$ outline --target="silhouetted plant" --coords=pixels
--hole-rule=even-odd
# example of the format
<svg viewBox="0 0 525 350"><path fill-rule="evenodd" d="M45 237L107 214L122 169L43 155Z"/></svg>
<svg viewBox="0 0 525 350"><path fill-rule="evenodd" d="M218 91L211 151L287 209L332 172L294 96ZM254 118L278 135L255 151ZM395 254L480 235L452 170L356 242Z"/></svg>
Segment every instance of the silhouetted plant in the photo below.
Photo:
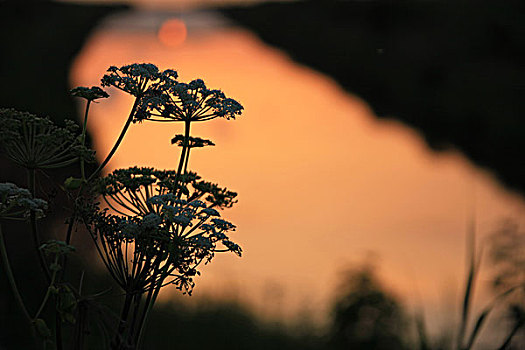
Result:
<svg viewBox="0 0 525 350"><path fill-rule="evenodd" d="M472 318L471 311L476 281L478 277L481 263L482 253L477 251L475 240L476 233L474 222L471 222L467 236L468 240L467 249L468 259L467 274L465 282L461 311L460 312L460 320L456 334L456 344L446 348L458 350L472 350L475 344L486 325L488 319L491 315L496 307L506 302L513 295L517 292L525 288L524 280L518 281L513 285L508 284L499 286L498 292L491 302L486 305L478 314L474 316L474 322L472 323ZM511 349L509 347L518 330L525 324L522 315L517 317L512 328L501 341L501 345L496 348L499 350ZM419 316L416 321L420 340L420 350L429 350L434 348L426 336L426 332L423 318ZM493 249L493 255L497 250L501 254L505 250L501 251L497 244ZM518 245L510 249L517 252L521 249ZM507 241L509 237L504 237L503 242ZM496 257L501 257L496 254Z"/></svg>
<svg viewBox="0 0 525 350"><path fill-rule="evenodd" d="M525 347L525 232L522 231L517 223L506 219L491 237L491 245L490 256L495 268L495 273L493 283L493 287L496 293L501 293L510 288L514 288L520 286L512 296L508 298L506 305L507 311L507 318L511 321L512 333L515 336L512 343L515 348L521 348Z"/></svg>
<svg viewBox="0 0 525 350"><path fill-rule="evenodd" d="M392 350L401 349L406 349L403 339L406 325L406 319L400 304L382 288L372 268L367 265L349 271L342 281L339 295L334 307L334 318L330 336L330 343L334 349Z"/></svg>
<svg viewBox="0 0 525 350"><path fill-rule="evenodd" d="M27 320L44 345L64 349L62 323L77 323L70 347L76 349L83 347L85 332L85 308L92 306L97 296L82 296L82 284L77 288L64 280L67 257L76 250L71 244L72 236L79 224L85 227L91 236L101 259L108 272L122 291L123 303L120 316L108 335L110 339L105 344L112 349L137 349L140 345L147 319L162 287L172 284L185 293L190 294L195 285L194 277L200 274L200 267L210 262L217 252L233 252L241 257L242 249L228 237L236 229L235 225L221 218L219 210L231 207L236 201L236 193L204 180L195 173L188 170L190 152L192 148L214 145L212 141L190 136L191 122L220 118L233 119L242 112L242 106L219 90L208 90L201 79L187 83L179 82L177 72L170 69L161 72L154 64L133 64L120 67L110 67L102 79L102 86L112 86L135 97L130 113L123 128L112 149L95 171L86 175L85 163L94 161L94 152L86 146L86 133L90 104L95 100L110 97L101 87L79 87L71 90L72 95L87 100L82 129L69 120L64 127L55 126L49 119L18 111L5 109L0 109L0 149L14 162L26 168L28 173L28 190L9 183L0 184L0 219L29 220L41 266L49 286L36 313L32 316L19 291L10 267L0 225L0 250L3 264L16 299ZM174 136L171 143L181 147L180 160L175 170L160 170L134 167L116 170L100 179L99 174L116 152L131 123L144 121L180 121L184 123L184 134ZM71 202L71 212L62 238L40 243L38 219L46 213L47 202L36 198L37 177L47 169L61 168L75 163L79 163L80 177L69 176L61 187ZM54 338L46 320L41 317L43 309L53 302L56 316L56 325Z"/></svg>

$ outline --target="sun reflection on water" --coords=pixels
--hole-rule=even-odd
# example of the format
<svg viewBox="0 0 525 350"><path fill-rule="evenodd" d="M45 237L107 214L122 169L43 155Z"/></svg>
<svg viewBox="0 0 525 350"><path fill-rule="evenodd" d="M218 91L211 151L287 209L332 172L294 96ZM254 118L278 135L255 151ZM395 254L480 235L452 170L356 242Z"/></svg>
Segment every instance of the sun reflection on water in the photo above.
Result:
<svg viewBox="0 0 525 350"><path fill-rule="evenodd" d="M187 35L187 29L185 23L181 20L176 18L172 18L164 22L159 29L158 34L158 40L163 44L169 47L177 47L183 44L186 39Z"/></svg>

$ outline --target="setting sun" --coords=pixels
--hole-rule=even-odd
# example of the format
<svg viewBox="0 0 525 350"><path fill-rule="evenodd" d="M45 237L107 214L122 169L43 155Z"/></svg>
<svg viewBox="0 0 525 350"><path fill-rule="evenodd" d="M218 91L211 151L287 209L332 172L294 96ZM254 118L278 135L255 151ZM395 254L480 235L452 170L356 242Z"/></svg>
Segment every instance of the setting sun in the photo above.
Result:
<svg viewBox="0 0 525 350"><path fill-rule="evenodd" d="M186 39L187 35L187 28L184 22L179 19L174 18L168 20L163 23L158 32L158 38L161 43L166 46L171 47L177 47L183 44Z"/></svg>

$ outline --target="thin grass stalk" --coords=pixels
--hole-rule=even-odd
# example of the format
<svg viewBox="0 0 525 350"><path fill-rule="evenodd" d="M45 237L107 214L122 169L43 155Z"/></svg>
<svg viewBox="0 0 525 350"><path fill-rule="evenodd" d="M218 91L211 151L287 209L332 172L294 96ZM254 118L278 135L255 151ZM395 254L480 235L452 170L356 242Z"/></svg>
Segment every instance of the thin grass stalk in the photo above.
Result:
<svg viewBox="0 0 525 350"><path fill-rule="evenodd" d="M475 227L474 220L471 220L469 227L467 238L467 248L469 253L467 258L467 262L469 267L462 308L461 319L457 341L457 350L464 350L463 344L468 321L469 312L474 289L474 283L477 273L477 268L475 250Z"/></svg>
<svg viewBox="0 0 525 350"><path fill-rule="evenodd" d="M517 320L517 321L510 333L504 341L502 345L497 349L499 350L506 350L511 344L512 340L515 335L519 330L525 323L525 321L521 319L522 320Z"/></svg>
<svg viewBox="0 0 525 350"><path fill-rule="evenodd" d="M416 323L417 333L419 340L419 350L430 350L430 346L426 332L426 328L423 315L419 313L416 316Z"/></svg>

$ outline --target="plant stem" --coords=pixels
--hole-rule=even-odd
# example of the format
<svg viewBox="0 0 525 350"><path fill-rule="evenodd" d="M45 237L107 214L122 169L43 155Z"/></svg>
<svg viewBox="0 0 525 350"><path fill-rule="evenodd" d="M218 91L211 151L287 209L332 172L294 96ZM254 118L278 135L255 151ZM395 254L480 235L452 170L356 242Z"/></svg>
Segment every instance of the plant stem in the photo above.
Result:
<svg viewBox="0 0 525 350"><path fill-rule="evenodd" d="M139 348L145 326L148 316L149 313L152 306L152 298L155 288L151 288L148 292L148 294L143 309L141 318L139 324L139 330L137 334L136 335L136 340L137 348Z"/></svg>
<svg viewBox="0 0 525 350"><path fill-rule="evenodd" d="M138 326L137 322L139 318L139 314L140 306L142 298L142 295L137 295L135 298L133 308L133 312L130 324L130 334L129 338L136 342L137 336L136 337L137 330L137 326Z"/></svg>
<svg viewBox="0 0 525 350"><path fill-rule="evenodd" d="M138 334L136 343L137 345L137 349L139 349L144 335L144 331L148 320L149 315L156 301L158 295L162 286L162 280L161 280L156 288L154 288L154 293L149 295L148 294L149 304L147 302L145 306L145 311L142 318L141 323L140 330Z"/></svg>
<svg viewBox="0 0 525 350"><path fill-rule="evenodd" d="M55 311L55 336L56 348L57 350L61 350L63 349L62 338L62 322L60 316L57 311L56 313ZM58 301L56 297L55 300L55 305L56 305Z"/></svg>
<svg viewBox="0 0 525 350"><path fill-rule="evenodd" d="M34 322L37 318L38 319L46 304L48 299L51 294L51 287L53 287L56 279L57 272L56 268L52 274L50 284L47 290L43 300L35 316L34 316L33 320ZM55 258L54 264L58 264L58 254Z"/></svg>
<svg viewBox="0 0 525 350"><path fill-rule="evenodd" d="M55 336L56 340L57 350L63 349L62 340L62 323L59 315L57 311L55 314L55 322L56 326L55 331ZM66 244L70 244L72 236L72 232L74 224L76 212L76 205L75 210L69 219L67 232L66 235ZM60 283L64 278L66 272L66 268L68 260L67 254L61 257L61 262L60 264L62 268L61 272L57 278L57 282Z"/></svg>
<svg viewBox="0 0 525 350"><path fill-rule="evenodd" d="M75 206L75 210L69 219L68 226L66 234L66 238L65 242L68 246L71 242L72 236L72 232L74 224L76 213L76 208ZM66 269L67 261L67 255L64 255L61 264L62 268L60 276L60 280L64 279Z"/></svg>
<svg viewBox="0 0 525 350"><path fill-rule="evenodd" d="M134 104L131 110L127 120L118 138L109 154L96 170L91 174L87 181L88 182L94 178L107 164L110 160L118 148L124 137L132 121L137 107L141 97L136 97Z"/></svg>
<svg viewBox="0 0 525 350"><path fill-rule="evenodd" d="M183 174L186 175L187 171L188 164L189 160L190 150L191 152L191 147L188 147L186 153L185 165L184 166Z"/></svg>
<svg viewBox="0 0 525 350"><path fill-rule="evenodd" d="M185 134L183 143L183 147L179 161L178 167L175 179L175 186L176 186L175 190L176 196L179 191L178 182L180 178L180 175L183 169L184 163L185 165L186 150L189 146L190 129L191 121L187 120L186 122L185 120Z"/></svg>
<svg viewBox="0 0 525 350"><path fill-rule="evenodd" d="M82 131L81 140L82 146L86 145L85 144L85 141L87 125L89 108L90 106L91 100L88 100L86 105L86 109L85 111L83 127ZM81 176L82 180L85 180L85 173L84 160L85 159L81 158L80 163L81 172Z"/></svg>
<svg viewBox="0 0 525 350"><path fill-rule="evenodd" d="M126 291L125 301L124 302L119 322L117 333L115 336L114 343L115 346L114 349L120 349L124 339L123 335L125 332L127 324L127 320L132 302L133 300L133 296L130 292Z"/></svg>
<svg viewBox="0 0 525 350"><path fill-rule="evenodd" d="M457 341L457 350L464 350L463 344L469 316L470 312L471 302L473 297L475 282L477 278L479 263L476 256L475 229L475 221L473 217L469 223L467 235L467 246L468 254L467 259L468 273L466 281L465 288L462 312Z"/></svg>
<svg viewBox="0 0 525 350"><path fill-rule="evenodd" d="M523 320L518 320L512 330L508 336L505 340L503 344L497 349L500 350L504 350L508 348L513 338L520 328L524 325L525 321Z"/></svg>
<svg viewBox="0 0 525 350"><path fill-rule="evenodd" d="M32 320L26 307L20 294L15 281L10 265L7 254L7 251L5 245L5 240L2 231L1 224L0 227L0 253L2 261L2 264L7 275L8 281L16 301L21 309L26 319L32 328Z"/></svg>
<svg viewBox="0 0 525 350"><path fill-rule="evenodd" d="M38 229L36 219L35 211L31 209L30 216L30 224L34 243L40 265L44 273L47 283L49 284L51 280L51 275L49 271L46 263L45 258L41 250L39 249L40 245L40 241L38 236ZM28 186L30 191L33 198L36 198L36 184L35 169L28 169Z"/></svg>

